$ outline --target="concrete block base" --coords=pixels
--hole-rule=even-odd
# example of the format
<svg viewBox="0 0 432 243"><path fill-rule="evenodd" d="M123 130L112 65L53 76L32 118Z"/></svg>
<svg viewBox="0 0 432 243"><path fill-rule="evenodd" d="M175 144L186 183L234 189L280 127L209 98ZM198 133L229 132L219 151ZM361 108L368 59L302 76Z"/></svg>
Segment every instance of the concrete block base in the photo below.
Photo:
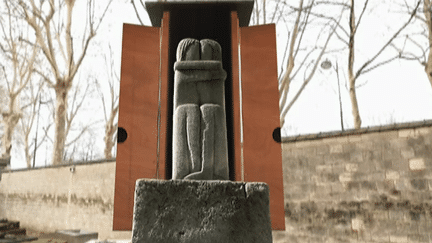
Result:
<svg viewBox="0 0 432 243"><path fill-rule="evenodd" d="M82 230L60 230L50 234L46 234L40 237L41 238L47 238L63 240L69 243L83 243L89 241L93 239L98 239L98 234L97 232L93 232Z"/></svg>
<svg viewBox="0 0 432 243"><path fill-rule="evenodd" d="M169 242L194 243L199 242L214 243L218 242L231 243L272 243L272 237L269 210L269 190L266 183L249 183L226 181L171 180L159 180L141 179L136 182L132 237L132 243L150 242L155 243Z"/></svg>

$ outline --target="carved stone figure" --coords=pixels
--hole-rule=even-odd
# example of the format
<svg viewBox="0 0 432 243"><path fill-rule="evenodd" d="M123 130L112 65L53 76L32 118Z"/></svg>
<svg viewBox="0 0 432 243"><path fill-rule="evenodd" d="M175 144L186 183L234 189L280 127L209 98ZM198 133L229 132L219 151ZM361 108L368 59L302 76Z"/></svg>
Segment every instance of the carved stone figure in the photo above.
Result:
<svg viewBox="0 0 432 243"><path fill-rule="evenodd" d="M187 38L182 40L178 45L176 62L174 66L175 73L174 82L173 152L173 168L172 179L220 180L229 180L228 163L224 84L226 77L226 72L222 67L221 47L216 41L207 39L199 40Z"/></svg>

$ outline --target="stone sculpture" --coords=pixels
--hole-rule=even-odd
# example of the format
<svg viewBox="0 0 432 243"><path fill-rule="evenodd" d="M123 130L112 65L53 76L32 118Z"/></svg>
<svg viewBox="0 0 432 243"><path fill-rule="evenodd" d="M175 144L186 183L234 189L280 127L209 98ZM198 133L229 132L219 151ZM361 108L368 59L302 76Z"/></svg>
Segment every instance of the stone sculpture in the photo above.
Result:
<svg viewBox="0 0 432 243"><path fill-rule="evenodd" d="M173 168L172 179L218 180L229 180L228 165L225 102L224 82L226 78L226 72L222 67L222 56L220 44L213 40L207 39L199 40L188 38L182 40L177 47L174 83L173 152Z"/></svg>

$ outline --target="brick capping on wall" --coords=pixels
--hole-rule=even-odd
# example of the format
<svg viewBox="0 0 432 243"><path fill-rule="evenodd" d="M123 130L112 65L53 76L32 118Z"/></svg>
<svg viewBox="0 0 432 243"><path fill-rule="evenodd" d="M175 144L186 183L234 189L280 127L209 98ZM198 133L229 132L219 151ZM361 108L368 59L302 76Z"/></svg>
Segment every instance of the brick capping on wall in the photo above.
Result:
<svg viewBox="0 0 432 243"><path fill-rule="evenodd" d="M92 164L107 163L116 162L116 158L111 158L113 159L103 159L87 161L79 161L64 163L65 164L54 165L40 166L32 168L27 168L11 169L7 169L1 170L1 173L10 173L24 171L34 170L51 168L55 168L73 166L88 165Z"/></svg>
<svg viewBox="0 0 432 243"><path fill-rule="evenodd" d="M380 132L391 131L395 131L403 129L417 128L424 127L432 127L432 120L422 120L424 121L411 122L394 124L378 126L367 127L358 129L350 129L343 131L335 131L319 133L294 136L284 137L282 139L282 143L294 143L292 142L311 140L326 138L342 137L343 136L358 135L368 133Z"/></svg>

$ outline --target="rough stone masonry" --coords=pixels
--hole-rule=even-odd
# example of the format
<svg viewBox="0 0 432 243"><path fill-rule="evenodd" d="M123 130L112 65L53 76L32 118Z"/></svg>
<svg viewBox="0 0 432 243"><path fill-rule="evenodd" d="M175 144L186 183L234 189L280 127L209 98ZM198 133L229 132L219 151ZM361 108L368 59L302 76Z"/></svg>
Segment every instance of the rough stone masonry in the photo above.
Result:
<svg viewBox="0 0 432 243"><path fill-rule="evenodd" d="M339 132L287 138L283 144L283 156L285 195L285 213L288 232L281 232L276 242L296 241L325 242L432 242L432 121L361 129L356 131Z"/></svg>
<svg viewBox="0 0 432 243"><path fill-rule="evenodd" d="M203 242L208 243L272 243L272 237L269 213L269 193L268 186L264 183L249 183L225 181L181 180L157 180L143 179L137 181L135 195L134 219L133 223L132 242L166 243L170 242L189 243Z"/></svg>

